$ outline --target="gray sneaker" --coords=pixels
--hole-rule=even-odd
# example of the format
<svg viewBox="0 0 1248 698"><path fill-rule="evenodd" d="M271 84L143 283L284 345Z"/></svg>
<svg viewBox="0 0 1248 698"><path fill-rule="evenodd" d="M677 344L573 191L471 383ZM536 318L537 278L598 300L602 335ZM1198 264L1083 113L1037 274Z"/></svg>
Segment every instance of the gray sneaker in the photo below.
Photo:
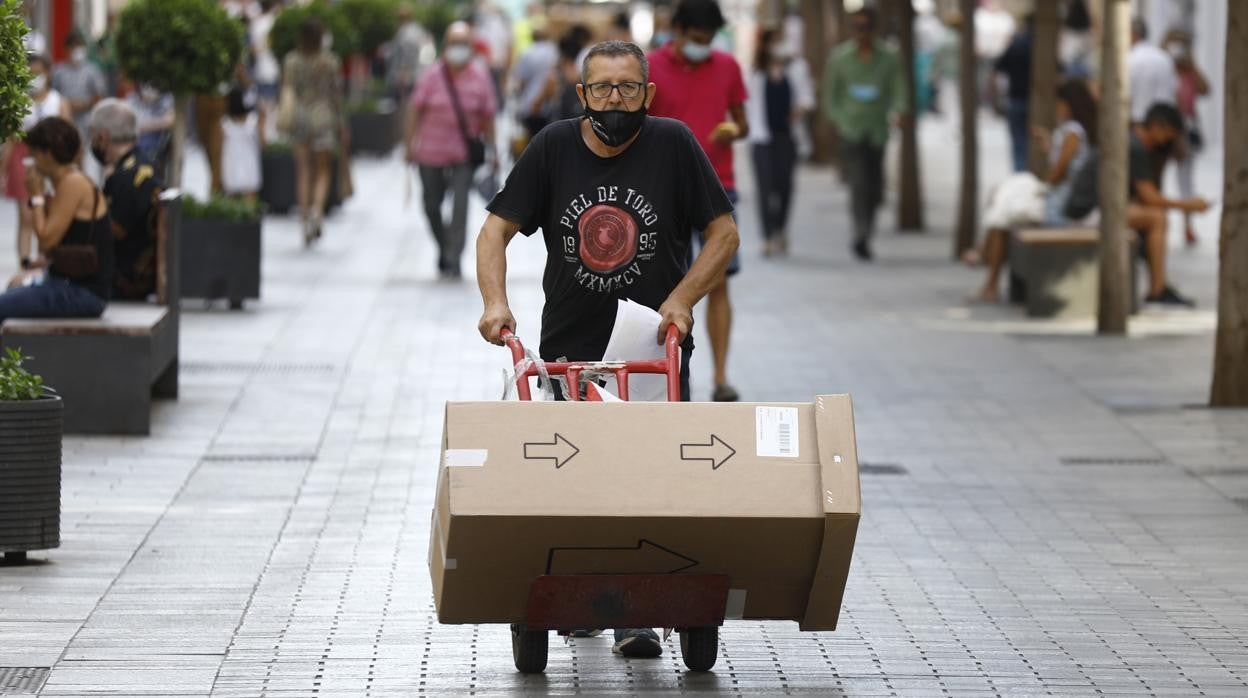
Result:
<svg viewBox="0 0 1248 698"><path fill-rule="evenodd" d="M658 635L651 629L646 628L642 629L635 629L615 630L616 641L612 649L613 652L627 658L656 658L662 655L662 644Z"/></svg>

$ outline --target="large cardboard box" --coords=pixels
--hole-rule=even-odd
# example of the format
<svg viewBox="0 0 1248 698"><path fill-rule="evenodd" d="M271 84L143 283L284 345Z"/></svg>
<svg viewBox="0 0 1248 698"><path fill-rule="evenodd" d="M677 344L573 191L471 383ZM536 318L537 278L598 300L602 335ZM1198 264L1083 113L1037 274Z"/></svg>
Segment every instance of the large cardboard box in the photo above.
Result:
<svg viewBox="0 0 1248 698"><path fill-rule="evenodd" d="M448 403L430 546L429 563L439 621L446 623L524 623L531 584L541 575L596 574L724 574L730 578L726 618L797 620L803 630L832 630L836 627L860 514L860 492L851 399L846 395L819 396L813 404L509 402Z"/></svg>

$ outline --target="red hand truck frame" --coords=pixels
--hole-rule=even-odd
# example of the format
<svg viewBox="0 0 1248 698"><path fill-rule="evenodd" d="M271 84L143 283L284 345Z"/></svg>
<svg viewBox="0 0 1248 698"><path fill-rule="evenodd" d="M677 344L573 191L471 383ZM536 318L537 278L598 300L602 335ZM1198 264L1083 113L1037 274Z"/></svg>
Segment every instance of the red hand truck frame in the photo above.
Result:
<svg viewBox="0 0 1248 698"><path fill-rule="evenodd" d="M549 630L566 636L574 629L599 628L673 628L678 630L683 661L691 671L708 672L717 661L718 629L725 617L730 579L724 574L674 573L670 574L548 574L537 577L531 586L525 622L511 625L513 657L517 670L523 673L540 673L547 667ZM529 379L542 375L566 377L568 399L579 402L581 376L614 374L620 399L629 400L629 377L636 374L665 374L669 401L681 400L680 371L681 352L678 327L670 324L665 335L665 359L599 362L544 362L541 367L528 361L524 346L511 330L504 328L500 336L510 350L516 369L517 394L522 402L533 399Z"/></svg>

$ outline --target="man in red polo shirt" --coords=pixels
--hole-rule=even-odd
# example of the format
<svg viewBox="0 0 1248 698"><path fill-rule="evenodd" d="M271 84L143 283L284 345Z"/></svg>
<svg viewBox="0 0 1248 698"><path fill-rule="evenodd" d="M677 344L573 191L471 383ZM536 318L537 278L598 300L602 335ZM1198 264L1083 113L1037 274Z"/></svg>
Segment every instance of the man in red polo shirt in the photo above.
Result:
<svg viewBox="0 0 1248 698"><path fill-rule="evenodd" d="M669 44L649 54L651 79L659 87L650 108L650 115L678 119L688 126L707 155L731 201L737 202L734 177L732 142L746 137L748 129L744 105L747 95L740 67L731 54L710 48L715 35L726 24L717 0L682 0L671 19L675 37ZM739 258L735 254L724 278L707 297L707 322L714 362L714 401L737 401L738 393L727 381L726 370L732 315L727 278L739 271Z"/></svg>

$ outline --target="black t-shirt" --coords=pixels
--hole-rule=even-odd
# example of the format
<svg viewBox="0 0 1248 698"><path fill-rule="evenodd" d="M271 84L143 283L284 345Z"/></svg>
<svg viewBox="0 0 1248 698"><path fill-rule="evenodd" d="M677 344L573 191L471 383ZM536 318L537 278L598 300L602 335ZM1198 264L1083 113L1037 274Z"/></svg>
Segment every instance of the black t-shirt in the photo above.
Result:
<svg viewBox="0 0 1248 698"><path fill-rule="evenodd" d="M1128 195L1131 200L1138 200L1139 196L1136 184L1141 181L1155 182L1155 154L1144 145L1133 131L1129 137L1128 178Z"/></svg>
<svg viewBox="0 0 1248 698"><path fill-rule="evenodd" d="M1031 57L1033 40L1030 32L1024 32L1016 35L1003 53L997 59L994 66L995 71L1005 74L1008 79L1008 97L1016 99L1029 99L1032 67L1031 69Z"/></svg>
<svg viewBox="0 0 1248 698"><path fill-rule="evenodd" d="M546 301L542 317L541 356L545 359L600 360L613 329L618 299L629 299L657 310L687 272L692 229L705 229L713 219L732 211L732 205L703 150L683 122L648 116L636 141L617 157L603 158L593 153L582 139L579 118L552 123L533 139L508 177L504 187L487 207L491 213L517 224L526 236L542 229L548 255L542 282Z"/></svg>
<svg viewBox="0 0 1248 698"><path fill-rule="evenodd" d="M156 173L154 164L135 149L121 158L114 171L105 182L103 189L108 205L115 245L115 270L113 297L121 299L142 300L155 291L156 282L155 217L162 184Z"/></svg>

